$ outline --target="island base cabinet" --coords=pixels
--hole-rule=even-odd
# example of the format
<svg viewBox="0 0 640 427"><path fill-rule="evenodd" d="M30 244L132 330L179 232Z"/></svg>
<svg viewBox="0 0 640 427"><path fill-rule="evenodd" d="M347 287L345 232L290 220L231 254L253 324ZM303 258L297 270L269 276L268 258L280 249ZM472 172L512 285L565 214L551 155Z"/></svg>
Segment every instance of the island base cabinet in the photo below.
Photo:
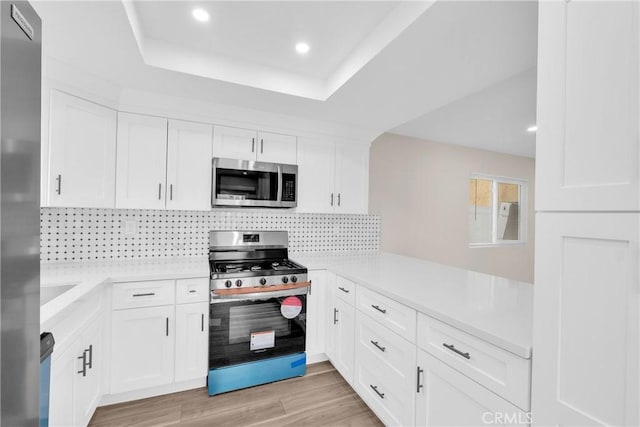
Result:
<svg viewBox="0 0 640 427"><path fill-rule="evenodd" d="M531 424L530 414L525 412L422 350L417 350L417 372L418 376L416 386L416 426L474 426L491 425L522 426Z"/></svg>
<svg viewBox="0 0 640 427"><path fill-rule="evenodd" d="M174 350L175 346L174 333L174 306L164 306L120 310L112 311L111 385L112 394L168 384L174 381Z"/></svg>

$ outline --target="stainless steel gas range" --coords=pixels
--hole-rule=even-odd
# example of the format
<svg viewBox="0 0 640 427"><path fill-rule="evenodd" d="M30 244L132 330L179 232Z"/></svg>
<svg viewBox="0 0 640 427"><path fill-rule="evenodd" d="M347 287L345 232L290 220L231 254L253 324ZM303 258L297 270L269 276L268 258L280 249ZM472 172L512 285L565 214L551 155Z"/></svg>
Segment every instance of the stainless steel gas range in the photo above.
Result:
<svg viewBox="0 0 640 427"><path fill-rule="evenodd" d="M209 359L208 391L210 395L302 375L306 372L305 338L306 332L306 297L311 285L308 281L306 268L288 259L288 235L286 231L211 231L209 237L210 288Z"/></svg>

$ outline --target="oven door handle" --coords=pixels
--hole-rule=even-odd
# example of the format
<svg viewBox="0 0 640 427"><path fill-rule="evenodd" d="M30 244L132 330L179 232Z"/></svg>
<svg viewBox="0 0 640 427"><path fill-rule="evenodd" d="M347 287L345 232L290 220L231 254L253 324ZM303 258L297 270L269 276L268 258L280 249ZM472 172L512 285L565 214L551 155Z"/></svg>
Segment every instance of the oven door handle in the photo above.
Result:
<svg viewBox="0 0 640 427"><path fill-rule="evenodd" d="M218 303L242 301L255 300L265 300L273 298L288 296L296 296L308 294L309 285L305 287L296 288L279 291L268 292L250 293L244 294L224 295L222 296L211 292L210 304Z"/></svg>

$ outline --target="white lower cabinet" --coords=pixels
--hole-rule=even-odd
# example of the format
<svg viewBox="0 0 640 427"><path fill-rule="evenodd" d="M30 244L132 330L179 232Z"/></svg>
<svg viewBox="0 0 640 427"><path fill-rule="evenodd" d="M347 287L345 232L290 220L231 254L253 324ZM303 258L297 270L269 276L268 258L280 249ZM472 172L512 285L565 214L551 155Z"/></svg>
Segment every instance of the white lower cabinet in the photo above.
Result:
<svg viewBox="0 0 640 427"><path fill-rule="evenodd" d="M356 313L356 336L354 388L363 399L386 425L396 425L409 426L414 424L414 394L416 381L415 358L415 345L388 329L359 310Z"/></svg>
<svg viewBox="0 0 640 427"><path fill-rule="evenodd" d="M100 315L94 315L76 338L72 339L70 344L63 346L64 350L52 360L49 425L54 426L87 426L98 404L102 394L101 382L102 359L101 354L102 348Z"/></svg>
<svg viewBox="0 0 640 427"><path fill-rule="evenodd" d="M528 425L531 421L528 414L449 366L422 350L418 349L417 354L417 364L419 376L416 383L417 391L415 395L416 418L415 425L420 426L470 426L493 425Z"/></svg>
<svg viewBox="0 0 640 427"><path fill-rule="evenodd" d="M327 288L332 289L328 299L330 308L329 313L327 337L327 355L334 366L343 377L351 384L353 383L355 338L355 307L335 295L332 285ZM330 282L330 284L335 283L335 274Z"/></svg>
<svg viewBox="0 0 640 427"><path fill-rule="evenodd" d="M326 352L335 368L373 411L388 426L434 426L529 425L532 421L530 412L530 359L524 359L437 320L416 311L385 296L360 286L347 279L327 273L328 310Z"/></svg>
<svg viewBox="0 0 640 427"><path fill-rule="evenodd" d="M113 285L112 294L111 341L111 382L110 393L115 394L144 389L192 380L203 379L207 376L208 362L208 328L209 310L208 277L187 279L147 281L118 283Z"/></svg>
<svg viewBox="0 0 640 427"><path fill-rule="evenodd" d="M174 378L174 361L175 331L174 306L165 306L138 308L112 311L111 379L111 393L118 393L167 384L172 382Z"/></svg>
<svg viewBox="0 0 640 427"><path fill-rule="evenodd" d="M306 337L306 346L307 360L313 362L324 360L326 327L326 315L327 283L325 271L308 271L308 278L311 283L311 290L307 296Z"/></svg>
<svg viewBox="0 0 640 427"><path fill-rule="evenodd" d="M209 302L197 302L199 303L180 304L176 305L175 311L176 315L175 348L175 382L206 377L208 366L208 336Z"/></svg>

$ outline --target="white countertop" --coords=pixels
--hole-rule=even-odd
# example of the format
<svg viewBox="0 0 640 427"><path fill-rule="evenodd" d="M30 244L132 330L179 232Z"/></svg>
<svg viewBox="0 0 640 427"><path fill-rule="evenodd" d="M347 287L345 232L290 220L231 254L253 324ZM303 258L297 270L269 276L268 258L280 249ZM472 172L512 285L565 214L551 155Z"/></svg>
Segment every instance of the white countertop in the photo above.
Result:
<svg viewBox="0 0 640 427"><path fill-rule="evenodd" d="M533 284L526 283L384 252L370 253L291 254L290 258L312 270L327 269L390 298L467 332L521 357L530 358L532 351L532 326ZM144 260L58 263L49 263L41 265L41 287L49 287L76 284L78 285L52 299L41 307L41 325L65 311L75 301L91 292L96 287L115 282L205 277L210 273L206 257Z"/></svg>
<svg viewBox="0 0 640 427"><path fill-rule="evenodd" d="M111 283L120 282L204 277L209 277L209 265L206 257L177 257L173 258L156 258L148 260L108 261L71 262L59 263L41 263L41 288L48 288L50 294L56 294L55 287L71 285L77 285L40 306L40 324L43 325L57 315L61 314L79 299L88 294L96 288Z"/></svg>
<svg viewBox="0 0 640 427"><path fill-rule="evenodd" d="M533 288L532 284L457 268L445 265L390 253L380 252L365 254L294 254L289 257L310 269L327 269L370 289L378 292L394 300L485 340L521 357L530 358L532 353Z"/></svg>

